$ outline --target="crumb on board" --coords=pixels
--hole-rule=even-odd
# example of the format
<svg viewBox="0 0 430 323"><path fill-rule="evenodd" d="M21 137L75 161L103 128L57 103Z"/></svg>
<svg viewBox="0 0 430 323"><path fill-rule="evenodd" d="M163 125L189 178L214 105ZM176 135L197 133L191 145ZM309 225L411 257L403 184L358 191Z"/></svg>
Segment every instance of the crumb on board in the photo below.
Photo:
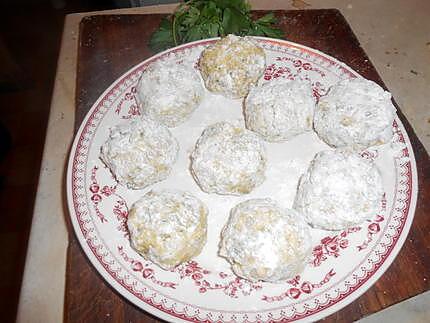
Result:
<svg viewBox="0 0 430 323"><path fill-rule="evenodd" d="M292 0L291 3L292 6L297 9L304 9L309 6L311 5L302 0Z"/></svg>

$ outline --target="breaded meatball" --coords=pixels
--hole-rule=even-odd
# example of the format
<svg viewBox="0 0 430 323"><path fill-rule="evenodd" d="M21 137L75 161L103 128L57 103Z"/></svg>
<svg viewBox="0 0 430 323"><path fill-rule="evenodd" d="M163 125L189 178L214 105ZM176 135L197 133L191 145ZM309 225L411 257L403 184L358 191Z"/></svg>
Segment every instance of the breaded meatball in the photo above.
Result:
<svg viewBox="0 0 430 323"><path fill-rule="evenodd" d="M389 142L393 136L393 132L392 128L396 110L391 101L391 94L372 81L361 78L354 78L341 81L331 87L327 95L321 97L314 114L314 128L320 138L332 147L350 147L356 150L363 150L368 147Z"/></svg>
<svg viewBox="0 0 430 323"><path fill-rule="evenodd" d="M266 160L266 154L264 145L261 139L254 133L239 126L234 125L227 122L218 122L206 128L197 142L194 150L191 155L191 172L194 178L202 190L208 193L212 193L234 195L240 195L248 193L263 182L265 178Z"/></svg>
<svg viewBox="0 0 430 323"><path fill-rule="evenodd" d="M258 87L252 87L244 103L244 113L247 128L260 134L266 140L272 142L279 142L288 140L295 136L312 129L313 115L315 107L315 100L312 94L312 89L309 82L297 80L279 79L275 79Z"/></svg>
<svg viewBox="0 0 430 323"><path fill-rule="evenodd" d="M230 98L242 98L247 94L251 85L255 84L262 75L265 68L265 54L263 49L256 45L252 38L248 37L241 37L233 35L228 35L203 51L200 58L199 65L200 70L207 89L213 92L218 93Z"/></svg>
<svg viewBox="0 0 430 323"><path fill-rule="evenodd" d="M294 208L305 217L307 222L315 227L330 230L339 230L360 224L364 221L375 216L380 209L384 190L381 175L374 163L361 157L359 154L345 150L339 149L334 151L322 151L315 156L308 169L300 178L298 189L294 204Z"/></svg>
<svg viewBox="0 0 430 323"><path fill-rule="evenodd" d="M237 205L231 210L229 219L222 232L219 254L230 262L234 273L239 276L252 281L259 281L280 282L295 276L303 271L311 251L311 242L309 228L300 215L294 210L280 208L272 199L251 199Z"/></svg>
<svg viewBox="0 0 430 323"><path fill-rule="evenodd" d="M127 222L128 230L129 228L131 246L140 254L145 258L153 262L162 268L168 270L172 269L176 266L191 259L199 254L206 242L207 228L207 219L208 211L205 205L198 199L189 193L177 190L162 190L160 191L151 191L146 194L140 199L134 203L130 210Z"/></svg>
<svg viewBox="0 0 430 323"><path fill-rule="evenodd" d="M132 121L113 127L108 138L101 148L100 158L110 170L119 183L131 189L141 189L167 178L177 157L179 147L177 142L168 129L168 128L154 121L147 119L137 119Z"/></svg>
<svg viewBox="0 0 430 323"><path fill-rule="evenodd" d="M142 74L137 87L137 92L140 104L143 114L169 127L175 127L187 120L202 100L204 95L204 87L198 73L193 66L188 63L179 64L174 61L157 61L149 66Z"/></svg>

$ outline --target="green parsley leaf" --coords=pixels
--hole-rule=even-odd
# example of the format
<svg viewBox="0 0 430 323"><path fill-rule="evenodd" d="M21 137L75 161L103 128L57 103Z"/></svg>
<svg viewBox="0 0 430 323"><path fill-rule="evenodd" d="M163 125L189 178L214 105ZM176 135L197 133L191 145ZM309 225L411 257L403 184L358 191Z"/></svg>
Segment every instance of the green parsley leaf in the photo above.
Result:
<svg viewBox="0 0 430 323"><path fill-rule="evenodd" d="M166 18L163 18L160 24L160 26L158 30L152 34L149 43L150 48L155 52L158 52L174 46L174 42L173 39L171 22Z"/></svg>
<svg viewBox="0 0 430 323"><path fill-rule="evenodd" d="M152 36L149 43L152 50L156 52L184 43L197 40L211 37L224 36L228 34L266 36L275 38L279 38L283 37L283 32L279 29L275 27L276 19L273 13L267 14L259 19L253 20L250 12L251 8L248 2L244 0L185 0L177 9L173 15L162 20L159 28Z"/></svg>
<svg viewBox="0 0 430 323"><path fill-rule="evenodd" d="M200 16L200 11L198 8L194 7L190 7L187 14L188 15L184 15L184 19L182 21L183 24L186 25L193 25L199 20Z"/></svg>
<svg viewBox="0 0 430 323"><path fill-rule="evenodd" d="M241 13L241 12L234 8L227 8L224 10L222 23L224 30L225 34L241 34L247 31L250 27L250 23L247 17Z"/></svg>
<svg viewBox="0 0 430 323"><path fill-rule="evenodd" d="M276 18L273 13L269 13L254 21L253 24L251 34L257 36L265 36L273 38L282 38L284 35L283 31L277 28L274 28L273 25L277 22Z"/></svg>
<svg viewBox="0 0 430 323"><path fill-rule="evenodd" d="M274 38L282 38L284 35L283 31L278 29L274 28L264 25L263 25L258 24L254 25L254 31L256 32L251 35L260 36L264 36Z"/></svg>
<svg viewBox="0 0 430 323"><path fill-rule="evenodd" d="M276 19L273 13L274 12L271 12L263 16L255 21L256 24L264 25L268 25L276 23Z"/></svg>

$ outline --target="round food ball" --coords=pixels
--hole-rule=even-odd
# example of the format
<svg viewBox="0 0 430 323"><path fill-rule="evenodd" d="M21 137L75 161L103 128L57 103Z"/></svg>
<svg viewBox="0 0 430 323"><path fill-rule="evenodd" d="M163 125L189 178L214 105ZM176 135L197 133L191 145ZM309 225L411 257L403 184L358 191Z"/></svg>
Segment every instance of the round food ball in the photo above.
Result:
<svg viewBox="0 0 430 323"><path fill-rule="evenodd" d="M272 199L251 199L237 205L230 211L230 217L221 234L221 240L219 254L230 262L235 274L251 281L258 281L279 282L295 276L304 270L311 248L311 239L309 228L296 211L279 207Z"/></svg>
<svg viewBox="0 0 430 323"><path fill-rule="evenodd" d="M288 140L295 136L312 129L313 114L315 107L315 99L313 98L312 89L309 83L304 81L283 79L278 78L266 83L259 87L252 87L245 101L244 113L247 128L260 134L266 140L272 142L279 142Z"/></svg>
<svg viewBox="0 0 430 323"><path fill-rule="evenodd" d="M391 101L391 94L372 81L361 78L355 78L341 81L331 87L327 95L321 97L314 114L314 128L320 138L332 147L350 147L356 150L362 150L368 147L389 142L393 136L392 125L396 114L396 110Z"/></svg>
<svg viewBox="0 0 430 323"><path fill-rule="evenodd" d="M232 98L242 98L247 94L251 85L255 84L263 73L265 68L265 55L264 50L255 44L250 37L241 37L233 35L228 35L203 51L200 58L199 65L200 70L207 89L213 92L222 94L227 97Z"/></svg>
<svg viewBox="0 0 430 323"><path fill-rule="evenodd" d="M157 61L149 66L142 74L137 87L137 92L143 114L169 127L175 127L187 120L202 100L204 95L204 87L198 73L193 66L185 64L179 64L174 61Z"/></svg>
<svg viewBox="0 0 430 323"><path fill-rule="evenodd" d="M208 193L213 193L231 195L240 195L249 193L257 186L261 184L265 179L266 157L265 148L261 139L254 133L238 126L233 125L227 122L220 122L209 126L205 129L197 142L194 150L191 155L191 172L194 178L202 190Z"/></svg>
<svg viewBox="0 0 430 323"><path fill-rule="evenodd" d="M131 246L146 259L151 261L158 265L162 268L168 270L172 269L176 266L191 259L199 254L206 242L207 230L207 216L208 212L206 206L198 199L189 193L176 190L165 190L155 191L151 190L140 199L134 203L130 210L127 222L128 230L129 228Z"/></svg>
<svg viewBox="0 0 430 323"><path fill-rule="evenodd" d="M322 151L315 156L308 169L300 178L294 207L297 211L305 216L307 222L314 227L329 230L339 230L360 224L364 221L375 216L380 209L382 196L384 191L381 175L373 162L363 158L358 154L344 150L336 150L334 151Z"/></svg>
<svg viewBox="0 0 430 323"><path fill-rule="evenodd" d="M170 173L172 166L176 160L179 147L177 142L168 129L168 128L154 121L147 119L139 119L113 127L108 138L101 148L100 158L110 170L119 183L126 186L131 189L141 189L167 178Z"/></svg>

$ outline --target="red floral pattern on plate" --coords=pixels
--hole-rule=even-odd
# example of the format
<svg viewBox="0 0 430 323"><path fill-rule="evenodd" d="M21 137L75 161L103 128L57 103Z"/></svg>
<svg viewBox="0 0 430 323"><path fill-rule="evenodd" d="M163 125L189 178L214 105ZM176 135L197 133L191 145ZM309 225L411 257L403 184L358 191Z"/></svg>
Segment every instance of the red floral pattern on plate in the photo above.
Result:
<svg viewBox="0 0 430 323"><path fill-rule="evenodd" d="M233 298L238 298L240 293L244 296L248 296L254 291L262 289L261 283L254 283L244 279L220 271L217 276L223 281L219 282L211 282L209 277L207 277L210 271L204 269L195 261L192 260L175 268L175 271L179 273L181 279L188 277L194 281L195 285L199 287L199 293L205 293L212 290L220 290L224 292L224 294Z"/></svg>
<svg viewBox="0 0 430 323"><path fill-rule="evenodd" d="M380 224L381 224L384 220L385 219L383 215L385 213L387 205L386 197L385 193L382 200L382 205L381 212L375 216L374 220L367 226L367 231L366 240L356 248L360 251L361 251L367 248L369 244L373 241L374 236L380 232L381 228Z"/></svg>
<svg viewBox="0 0 430 323"><path fill-rule="evenodd" d="M102 186L99 183L97 179L97 171L100 169L96 166L94 166L91 171L91 184L89 190L91 194L91 200L93 204L96 214L102 223L108 221L104 214L100 210L99 206L104 198L115 197L115 203L112 212L116 217L119 224L117 229L122 232L125 237L128 237L129 233L126 225L129 210L126 202L124 198L120 195L116 193L117 185L111 186L106 185Z"/></svg>
<svg viewBox="0 0 430 323"><path fill-rule="evenodd" d="M267 66L264 72L263 77L264 81L269 81L273 79L279 78L283 78L293 80L297 78L309 81L312 87L313 96L317 99L326 94L327 90L323 84L319 81L313 81L311 77L306 73L301 74L302 71L321 71L312 67L312 64L308 63L301 65L303 63L299 60L294 61L295 72L293 73L292 69L286 66L281 66L277 64L273 63ZM323 72L320 76L326 76ZM278 61L283 61L279 58L278 56Z"/></svg>
<svg viewBox="0 0 430 323"><path fill-rule="evenodd" d="M141 115L138 100L136 96L137 89L134 85L133 87L131 87L130 91L125 93L125 94L120 100L115 110L115 113L119 115L121 114L121 111L125 106L129 108L128 109L126 114L121 116L122 119L130 119L133 117Z"/></svg>
<svg viewBox="0 0 430 323"><path fill-rule="evenodd" d="M349 246L349 242L346 238L349 234L357 232L362 229L359 227L353 227L347 229L336 235L332 236L328 236L321 239L321 243L314 247L312 251L313 259L311 262L314 267L320 266L323 261L327 260L330 255L336 258L340 256L340 251L347 248Z"/></svg>
<svg viewBox="0 0 430 323"><path fill-rule="evenodd" d="M329 282L332 277L336 275L335 269L330 269L325 275L323 279L317 283L312 283L308 281L300 282L301 278L300 275L298 275L292 279L287 281L287 283L293 285L294 287L289 288L283 293L279 295L275 296L268 296L264 295L262 298L263 301L270 302L276 302L284 300L286 298L294 299L298 299L301 295L306 294L311 294L314 289L319 288L323 286Z"/></svg>
<svg viewBox="0 0 430 323"><path fill-rule="evenodd" d="M281 67L278 66L273 63L273 64L267 66L264 72L263 78L267 81L278 78L282 76L287 79L294 80L293 74L292 74L290 69L286 67L281 66Z"/></svg>
<svg viewBox="0 0 430 323"><path fill-rule="evenodd" d="M156 277L154 269L152 267L154 263L146 261L142 263L141 261L135 260L129 257L125 252L122 246L117 247L119 253L126 262L130 263L131 267L133 271L142 273L142 278L150 280L157 285L164 287L175 289L178 284L173 282L167 282L159 280Z"/></svg>

